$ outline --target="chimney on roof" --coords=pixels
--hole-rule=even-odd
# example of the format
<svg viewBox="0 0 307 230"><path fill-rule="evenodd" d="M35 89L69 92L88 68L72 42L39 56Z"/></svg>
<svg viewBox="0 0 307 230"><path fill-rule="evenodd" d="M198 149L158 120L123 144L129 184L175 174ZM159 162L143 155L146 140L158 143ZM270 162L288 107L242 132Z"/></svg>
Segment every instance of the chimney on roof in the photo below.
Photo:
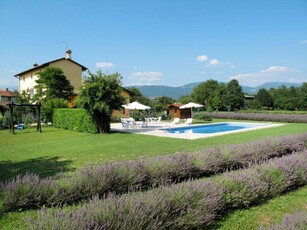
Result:
<svg viewBox="0 0 307 230"><path fill-rule="evenodd" d="M36 63L33 64L34 67L38 67L38 64Z"/></svg>
<svg viewBox="0 0 307 230"><path fill-rule="evenodd" d="M8 87L7 89L6 87L6 91L9 91Z"/></svg>
<svg viewBox="0 0 307 230"><path fill-rule="evenodd" d="M72 52L69 48L67 51L66 49L65 58L67 59L71 59L71 54Z"/></svg>

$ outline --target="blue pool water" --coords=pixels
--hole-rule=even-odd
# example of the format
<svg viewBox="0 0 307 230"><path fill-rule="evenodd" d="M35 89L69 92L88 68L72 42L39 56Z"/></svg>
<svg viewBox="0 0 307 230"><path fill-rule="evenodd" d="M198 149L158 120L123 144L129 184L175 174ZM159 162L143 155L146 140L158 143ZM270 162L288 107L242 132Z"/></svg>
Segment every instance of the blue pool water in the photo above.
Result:
<svg viewBox="0 0 307 230"><path fill-rule="evenodd" d="M173 133L192 133L207 134L223 132L238 130L253 128L257 127L264 126L264 124L256 124L238 123L220 123L216 124L202 125L197 126L181 127L176 128L164 129L166 132Z"/></svg>

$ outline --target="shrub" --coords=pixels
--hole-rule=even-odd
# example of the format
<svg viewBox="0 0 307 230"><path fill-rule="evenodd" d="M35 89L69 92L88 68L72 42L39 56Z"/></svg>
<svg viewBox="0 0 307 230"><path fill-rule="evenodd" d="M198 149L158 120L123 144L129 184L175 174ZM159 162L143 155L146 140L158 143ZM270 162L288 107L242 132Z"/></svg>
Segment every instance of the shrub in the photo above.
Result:
<svg viewBox="0 0 307 230"><path fill-rule="evenodd" d="M193 118L204 121L211 121L212 120L209 114L205 113L199 113L201 114L197 114L193 115Z"/></svg>
<svg viewBox="0 0 307 230"><path fill-rule="evenodd" d="M1 129L5 129L9 128L9 121L10 123L9 118L10 116L8 111L6 111L3 116L1 114L0 119L0 131Z"/></svg>
<svg viewBox="0 0 307 230"><path fill-rule="evenodd" d="M284 122L299 123L307 123L307 115L293 114L270 114L250 113L209 113L209 115L213 118L228 119L245 120L266 121Z"/></svg>
<svg viewBox="0 0 307 230"><path fill-rule="evenodd" d="M238 171L234 171L215 177L205 180L191 181L179 184L155 189L142 193L141 192L122 195L118 197L112 196L100 201L97 197L87 204L81 205L68 210L52 209L54 210L43 209L39 212L37 218L31 218L27 220L29 229L60 229L65 229L69 228L78 229L203 229L207 227L221 215L234 208L247 207L255 203L269 199L297 186L307 184L307 177L297 176L303 173L307 174L307 150L287 156L278 159L272 159L268 163L261 165L257 165L251 168ZM267 170L272 170L273 173L267 174ZM288 180L289 176L295 180Z"/></svg>
<svg viewBox="0 0 307 230"><path fill-rule="evenodd" d="M103 196L111 192L115 194L120 194L141 189L147 189L163 185L185 181L192 178L198 178L211 175L233 169L248 167L258 162L262 162L271 158L278 157L297 151L302 151L307 145L307 134L303 134L292 136L268 139L250 143L235 145L227 145L215 148L205 149L196 153L180 153L167 156L161 156L144 160L127 161L113 163L109 163L104 165L93 165L82 168L71 174L66 176L61 176L57 179L50 178L38 180L36 175L30 174L34 177L33 182L29 179L27 180L30 188L34 191L22 193L19 192L19 187L23 186L22 179L22 175L10 180L0 186L4 198L3 205L5 210L24 209L43 205L50 206L73 202L89 198L97 194ZM35 199L28 195L32 193L36 194ZM23 200L23 202L16 202L17 199ZM30 176L26 174L26 179Z"/></svg>
<svg viewBox="0 0 307 230"><path fill-rule="evenodd" d="M53 122L53 114L55 109L60 108L67 108L67 100L62 98L58 98L48 99L46 98L40 101L42 105L41 110L42 120L45 122Z"/></svg>
<svg viewBox="0 0 307 230"><path fill-rule="evenodd" d="M53 182L51 179L40 180L38 175L30 173L26 173L24 176L18 175L14 180L15 183L10 183L6 184L5 189L7 194L13 193L15 195L10 195L6 196L5 202L16 206L19 210L25 208L38 207L38 206L42 199L46 199L53 193L47 191L52 188ZM0 183L0 188L2 191L2 186Z"/></svg>
<svg viewBox="0 0 307 230"><path fill-rule="evenodd" d="M4 117L0 116L0 130L5 128L5 126L3 124L3 118Z"/></svg>
<svg viewBox="0 0 307 230"><path fill-rule="evenodd" d="M264 228L264 226L261 226L261 230L267 229L270 230L300 230L306 229L307 225L307 212L305 211L300 211L302 212L297 212L293 214L286 214L282 221L278 224L277 222L275 225L271 225L267 228Z"/></svg>
<svg viewBox="0 0 307 230"><path fill-rule="evenodd" d="M97 133L97 130L93 121L92 120L91 116L83 109L56 109L54 110L53 121L53 125L58 128L66 129L75 131L91 133Z"/></svg>

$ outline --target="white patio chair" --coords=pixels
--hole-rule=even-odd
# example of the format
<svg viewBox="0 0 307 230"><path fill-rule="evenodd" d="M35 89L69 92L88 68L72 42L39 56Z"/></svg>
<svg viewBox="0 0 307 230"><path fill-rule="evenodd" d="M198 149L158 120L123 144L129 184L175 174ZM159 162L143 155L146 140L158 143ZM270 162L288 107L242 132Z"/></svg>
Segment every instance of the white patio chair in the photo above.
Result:
<svg viewBox="0 0 307 230"><path fill-rule="evenodd" d="M129 129L129 124L127 120L123 118L121 118L122 129Z"/></svg>
<svg viewBox="0 0 307 230"><path fill-rule="evenodd" d="M127 120L129 127L130 128L135 129L136 127L136 123L134 119L135 118L131 118L127 119Z"/></svg>
<svg viewBox="0 0 307 230"><path fill-rule="evenodd" d="M149 122L149 118L144 118L144 122L143 120L142 124L143 129L144 127L148 127Z"/></svg>

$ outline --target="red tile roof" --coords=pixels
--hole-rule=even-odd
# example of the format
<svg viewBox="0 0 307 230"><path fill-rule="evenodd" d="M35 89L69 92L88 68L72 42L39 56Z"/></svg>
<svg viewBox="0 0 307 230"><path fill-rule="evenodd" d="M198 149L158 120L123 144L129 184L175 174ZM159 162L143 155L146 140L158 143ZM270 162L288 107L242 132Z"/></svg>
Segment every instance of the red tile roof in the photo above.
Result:
<svg viewBox="0 0 307 230"><path fill-rule="evenodd" d="M173 107L180 108L178 107L185 105L183 104L173 104L169 105L169 107Z"/></svg>
<svg viewBox="0 0 307 230"><path fill-rule="evenodd" d="M84 71L88 69L88 68L76 62L71 59L61 58L51 61L45 63L40 65L36 65L32 68L19 73L13 76L17 77L21 75L30 71L31 71L44 67L49 66L50 63L56 62L62 60L67 60L72 62L78 65L82 68L82 71Z"/></svg>
<svg viewBox="0 0 307 230"><path fill-rule="evenodd" d="M15 97L16 96L15 93L14 93L10 91L4 90L0 90L0 96L9 97Z"/></svg>

